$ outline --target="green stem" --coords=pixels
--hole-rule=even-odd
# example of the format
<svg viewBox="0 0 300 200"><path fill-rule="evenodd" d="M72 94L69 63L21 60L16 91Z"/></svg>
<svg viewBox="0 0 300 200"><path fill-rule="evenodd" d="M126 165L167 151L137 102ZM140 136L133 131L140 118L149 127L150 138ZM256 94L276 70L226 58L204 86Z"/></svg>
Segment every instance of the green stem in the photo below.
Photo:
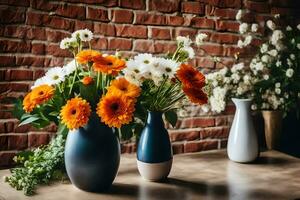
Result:
<svg viewBox="0 0 300 200"><path fill-rule="evenodd" d="M72 82L69 93L69 97L72 93L73 88L76 78L78 69L78 65L76 59L76 55L74 54L75 63L76 67L74 76Z"/></svg>

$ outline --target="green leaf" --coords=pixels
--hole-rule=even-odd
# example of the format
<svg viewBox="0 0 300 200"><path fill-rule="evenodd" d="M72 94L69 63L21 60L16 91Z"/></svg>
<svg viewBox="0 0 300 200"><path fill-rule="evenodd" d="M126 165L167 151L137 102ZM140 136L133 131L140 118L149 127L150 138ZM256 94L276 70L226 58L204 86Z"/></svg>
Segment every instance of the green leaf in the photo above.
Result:
<svg viewBox="0 0 300 200"><path fill-rule="evenodd" d="M165 118L172 126L173 127L175 127L178 119L177 114L174 110L170 110L172 111L167 111L165 114L164 112Z"/></svg>
<svg viewBox="0 0 300 200"><path fill-rule="evenodd" d="M20 123L18 126L20 126L24 125L29 124L36 121L40 119L41 118L34 116L30 116L32 117L29 117Z"/></svg>
<svg viewBox="0 0 300 200"><path fill-rule="evenodd" d="M24 114L25 113L23 109L23 100L21 99L16 99L15 102L14 109L12 111L13 116L17 118L18 119L20 119Z"/></svg>

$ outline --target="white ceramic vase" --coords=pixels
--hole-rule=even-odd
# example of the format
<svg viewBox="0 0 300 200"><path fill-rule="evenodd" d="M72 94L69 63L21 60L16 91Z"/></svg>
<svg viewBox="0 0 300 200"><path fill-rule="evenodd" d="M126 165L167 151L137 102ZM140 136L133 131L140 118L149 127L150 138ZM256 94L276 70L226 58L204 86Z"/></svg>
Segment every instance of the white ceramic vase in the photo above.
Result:
<svg viewBox="0 0 300 200"><path fill-rule="evenodd" d="M258 157L259 153L259 149L257 135L254 128L253 121L250 110L251 103L251 99L241 99L233 98L232 100L236 107L236 110L232 126L231 127L229 136L228 140L227 151L228 156L230 160L241 163L246 163L254 161Z"/></svg>

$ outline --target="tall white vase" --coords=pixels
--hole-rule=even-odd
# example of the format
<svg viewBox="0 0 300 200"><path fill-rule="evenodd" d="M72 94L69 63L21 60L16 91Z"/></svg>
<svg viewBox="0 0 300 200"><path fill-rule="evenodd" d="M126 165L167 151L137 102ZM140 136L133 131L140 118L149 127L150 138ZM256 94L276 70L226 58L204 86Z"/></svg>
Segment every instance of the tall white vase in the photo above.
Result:
<svg viewBox="0 0 300 200"><path fill-rule="evenodd" d="M245 163L254 161L259 155L259 151L257 135L255 131L251 114L250 109L251 103L251 99L239 99L233 98L232 100L236 107L236 111L231 129L230 130L229 139L228 137L227 153L230 160L241 163Z"/></svg>

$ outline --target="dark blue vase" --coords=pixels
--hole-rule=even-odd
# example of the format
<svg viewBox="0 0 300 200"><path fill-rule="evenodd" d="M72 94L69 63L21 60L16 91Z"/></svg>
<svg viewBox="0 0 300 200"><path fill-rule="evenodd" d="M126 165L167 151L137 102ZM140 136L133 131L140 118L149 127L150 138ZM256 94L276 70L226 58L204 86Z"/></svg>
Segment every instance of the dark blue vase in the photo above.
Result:
<svg viewBox="0 0 300 200"><path fill-rule="evenodd" d="M165 127L161 112L149 112L148 115L147 122L143 130L138 144L137 155L137 159L138 169L142 177L148 180L153 181L157 181L165 178L168 176L172 166L173 155L172 152L172 148L169 137L168 132Z"/></svg>
<svg viewBox="0 0 300 200"><path fill-rule="evenodd" d="M97 115L93 113L87 125L81 128L69 132L67 137L65 149L65 162L67 173L72 183L77 187L83 190L93 192L101 192L107 190L112 184L118 171L120 159L120 145L118 139L111 128L102 123Z"/></svg>

